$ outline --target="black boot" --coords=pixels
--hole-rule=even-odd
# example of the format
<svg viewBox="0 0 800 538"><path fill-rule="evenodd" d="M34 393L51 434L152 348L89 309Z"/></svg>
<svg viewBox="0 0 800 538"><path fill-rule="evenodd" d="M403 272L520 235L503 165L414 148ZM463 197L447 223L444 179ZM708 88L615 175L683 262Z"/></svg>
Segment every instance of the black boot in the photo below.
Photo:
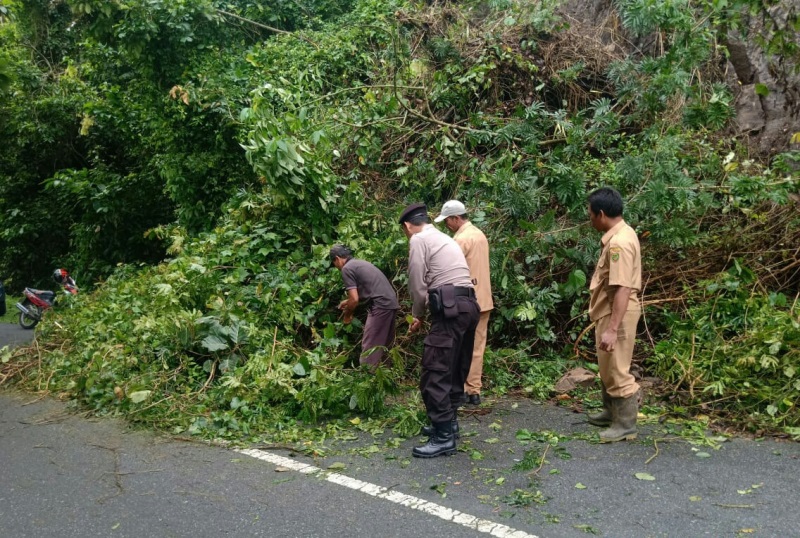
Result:
<svg viewBox="0 0 800 538"><path fill-rule="evenodd" d="M420 434L427 437L431 437L434 433L434 429L433 425L428 425L422 427ZM459 428L459 424L455 415L451 422L452 424L452 429L456 439L460 439Z"/></svg>
<svg viewBox="0 0 800 538"><path fill-rule="evenodd" d="M433 434L426 445L414 447L411 454L415 457L426 458L431 458L443 455L452 455L456 453L456 446L455 435L453 431L453 420L450 421L433 423Z"/></svg>

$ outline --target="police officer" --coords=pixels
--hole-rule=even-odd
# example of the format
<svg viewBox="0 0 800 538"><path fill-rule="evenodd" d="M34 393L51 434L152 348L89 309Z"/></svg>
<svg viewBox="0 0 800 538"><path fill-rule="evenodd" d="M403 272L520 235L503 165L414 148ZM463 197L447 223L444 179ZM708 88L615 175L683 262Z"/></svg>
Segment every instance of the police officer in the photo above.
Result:
<svg viewBox="0 0 800 538"><path fill-rule="evenodd" d="M599 433L600 441L604 443L635 439L637 435L638 394L640 388L630 371L637 325L641 312L639 296L641 289L641 258L640 245L635 232L623 219L623 201L618 191L605 186L590 194L588 200L588 211L591 225L603 234L601 241L602 249L590 285L589 317L595 323L597 355L602 386L603 412L587 417L590 424L598 426L610 426Z"/></svg>
<svg viewBox="0 0 800 538"><path fill-rule="evenodd" d="M432 426L428 443L413 449L412 456L426 458L454 454L456 450L456 408L464 403L464 378L471 362L475 331L480 314L466 260L457 242L431 225L425 204L417 203L405 207L399 221L409 241L409 289L412 300L412 323L408 332L420 331L426 308L430 311L431 327L424 341L420 390Z"/></svg>

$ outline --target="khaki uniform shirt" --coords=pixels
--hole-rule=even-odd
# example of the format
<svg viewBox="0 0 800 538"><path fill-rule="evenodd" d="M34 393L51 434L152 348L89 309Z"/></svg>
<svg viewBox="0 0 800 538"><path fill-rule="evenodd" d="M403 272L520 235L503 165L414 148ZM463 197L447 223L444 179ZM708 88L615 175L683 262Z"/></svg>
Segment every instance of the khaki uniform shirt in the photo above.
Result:
<svg viewBox="0 0 800 538"><path fill-rule="evenodd" d="M604 234L601 240L602 250L593 275L590 286L590 295L589 316L591 320L595 321L612 313L613 291L612 287L621 286L628 287L632 289L626 311L639 311L641 307L638 296L641 289L641 256L639 240L634 230L622 220Z"/></svg>
<svg viewBox="0 0 800 538"><path fill-rule="evenodd" d="M414 234L409 241L409 290L413 301L412 310L413 317L420 319L424 317L427 301L427 295L428 289L435 289L446 284L451 284L455 286L473 288L469 270L466 260L459 246L453 239L430 224L426 224L421 232Z"/></svg>
<svg viewBox="0 0 800 538"><path fill-rule="evenodd" d="M470 272L471 278L475 286L476 298L482 312L493 310L493 302L491 290L489 256L489 247L487 239L483 232L470 222L466 222L456 232L453 237L464 253Z"/></svg>

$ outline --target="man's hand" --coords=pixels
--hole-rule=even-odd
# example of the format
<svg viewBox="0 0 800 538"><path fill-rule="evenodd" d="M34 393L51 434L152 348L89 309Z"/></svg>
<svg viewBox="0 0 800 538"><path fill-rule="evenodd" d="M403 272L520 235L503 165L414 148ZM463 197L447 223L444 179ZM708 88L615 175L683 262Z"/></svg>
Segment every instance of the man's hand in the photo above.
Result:
<svg viewBox="0 0 800 538"><path fill-rule="evenodd" d="M614 351L615 344L617 340L617 329L608 328L602 333L599 345L599 349L603 351L610 352Z"/></svg>
<svg viewBox="0 0 800 538"><path fill-rule="evenodd" d="M352 320L354 316L354 310L348 308L348 300L344 300L339 303L338 308L340 310L343 312L343 322L348 325Z"/></svg>
<svg viewBox="0 0 800 538"><path fill-rule="evenodd" d="M409 327L408 334L412 334L416 332L421 328L422 324L422 320L418 318L413 318L413 321Z"/></svg>

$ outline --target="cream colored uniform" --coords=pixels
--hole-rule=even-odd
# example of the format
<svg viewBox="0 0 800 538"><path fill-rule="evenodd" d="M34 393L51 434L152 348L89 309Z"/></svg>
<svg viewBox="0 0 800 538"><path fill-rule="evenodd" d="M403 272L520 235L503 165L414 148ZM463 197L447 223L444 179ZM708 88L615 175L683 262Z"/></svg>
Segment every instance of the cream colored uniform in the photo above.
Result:
<svg viewBox="0 0 800 538"><path fill-rule="evenodd" d="M609 395L613 398L626 398L638 393L639 387L630 371L637 326L642 310L639 295L641 291L641 254L639 241L634 230L623 220L606 232L601 239L602 249L590 286L589 318L596 323L596 347L601 379ZM613 352L602 351L599 347L601 336L609 325L611 318L614 294L619 286L631 288L626 311L617 332L617 340Z"/></svg>
<svg viewBox="0 0 800 538"><path fill-rule="evenodd" d="M453 238L461 248L469 267L470 275L475 287L477 301L480 308L480 318L476 330L471 367L465 383L465 390L467 394L480 394L482 385L481 381L484 355L487 337L490 312L493 308L493 302L491 290L489 259L489 245L484 233L478 228L468 221L455 232Z"/></svg>

